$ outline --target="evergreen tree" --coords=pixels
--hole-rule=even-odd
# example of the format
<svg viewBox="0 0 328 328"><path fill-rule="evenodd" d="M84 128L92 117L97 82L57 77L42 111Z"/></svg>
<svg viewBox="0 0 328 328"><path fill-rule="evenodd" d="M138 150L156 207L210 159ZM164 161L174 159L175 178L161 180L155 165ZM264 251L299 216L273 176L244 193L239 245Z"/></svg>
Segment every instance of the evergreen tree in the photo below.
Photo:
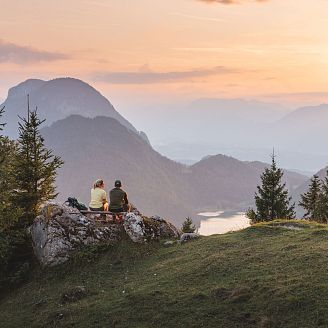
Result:
<svg viewBox="0 0 328 328"><path fill-rule="evenodd" d="M255 195L256 210L253 209L249 209L246 215L251 221L251 223L266 221L271 221L275 219L293 219L295 216L295 204L290 204L292 198L288 196L288 191L285 184L282 183L283 171L277 167L274 154L272 156L272 163L270 167L265 169L261 176L262 185L257 187L257 192Z"/></svg>
<svg viewBox="0 0 328 328"><path fill-rule="evenodd" d="M27 118L21 118L21 122L19 122L19 129L18 150L15 163L15 178L18 186L16 196L16 201L22 207L24 214L23 225L30 225L38 213L41 204L48 200L54 199L57 195L55 188L55 179L57 174L57 170L63 163L59 157L53 155L52 151L47 149L44 144L44 139L41 135L39 130L43 122L38 117L36 110L29 113Z"/></svg>
<svg viewBox="0 0 328 328"><path fill-rule="evenodd" d="M13 166L15 154L17 150L16 144L7 137L2 135L3 128L5 125L4 123L0 123L0 231L7 233L16 225L18 219L19 213L19 206L15 206L13 203L13 195L15 187L15 181L13 171ZM0 119L4 112L4 107L0 111Z"/></svg>
<svg viewBox="0 0 328 328"><path fill-rule="evenodd" d="M187 217L183 223L182 230L183 233L194 233L196 231L196 227L195 226L193 223L192 219L189 217Z"/></svg>
<svg viewBox="0 0 328 328"><path fill-rule="evenodd" d="M15 154L17 150L16 144L12 141L7 138L8 137L3 137L0 141L0 153L5 155L1 157L0 172L0 230L7 231L13 228L17 223L18 218L20 211L19 205L14 203L14 194L16 185L14 175L14 168L13 164L15 159Z"/></svg>
<svg viewBox="0 0 328 328"><path fill-rule="evenodd" d="M314 175L310 182L308 192L305 193L301 195L301 200L298 204L305 209L305 213L303 217L304 219L313 220L319 220L320 222L322 207L321 209L320 201L322 201L322 184L318 176Z"/></svg>
<svg viewBox="0 0 328 328"><path fill-rule="evenodd" d="M0 151L0 167L1 169L1 165L5 159L6 153L4 150L4 149L1 148ZM6 124L0 122L0 142L3 142L4 138L5 138L2 133L3 129L4 128ZM1 108L0 109L0 119L1 119L4 113L5 107Z"/></svg>
<svg viewBox="0 0 328 328"><path fill-rule="evenodd" d="M328 223L328 171L326 172L326 176L324 179L321 183L321 192L319 196L319 204L318 209L319 215L317 221L321 223Z"/></svg>

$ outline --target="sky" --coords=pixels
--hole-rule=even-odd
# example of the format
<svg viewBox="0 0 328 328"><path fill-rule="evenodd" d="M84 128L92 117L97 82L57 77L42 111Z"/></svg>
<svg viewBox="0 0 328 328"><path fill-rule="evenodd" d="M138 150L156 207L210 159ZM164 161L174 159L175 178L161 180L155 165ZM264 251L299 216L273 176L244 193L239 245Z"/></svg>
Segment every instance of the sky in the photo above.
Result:
<svg viewBox="0 0 328 328"><path fill-rule="evenodd" d="M0 101L5 99L9 88L29 78L49 79L66 76L79 78L89 83L108 97L120 112L120 107L127 112L157 103L180 103L203 97L260 99L292 105L321 103L326 101L328 94L328 0L159 0L22 0L18 1L0 0Z"/></svg>

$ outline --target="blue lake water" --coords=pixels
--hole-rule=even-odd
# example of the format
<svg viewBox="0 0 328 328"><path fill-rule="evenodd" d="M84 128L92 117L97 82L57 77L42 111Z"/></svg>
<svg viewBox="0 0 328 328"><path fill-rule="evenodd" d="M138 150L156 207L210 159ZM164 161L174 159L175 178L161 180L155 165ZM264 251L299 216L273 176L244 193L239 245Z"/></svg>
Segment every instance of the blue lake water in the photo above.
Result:
<svg viewBox="0 0 328 328"><path fill-rule="evenodd" d="M246 217L244 212L237 212L233 211L227 212L219 211L217 212L209 212L199 213L198 215L202 218L200 223L200 227L198 230L198 234L206 236L216 234L222 234L243 229L244 229L250 226L250 221Z"/></svg>

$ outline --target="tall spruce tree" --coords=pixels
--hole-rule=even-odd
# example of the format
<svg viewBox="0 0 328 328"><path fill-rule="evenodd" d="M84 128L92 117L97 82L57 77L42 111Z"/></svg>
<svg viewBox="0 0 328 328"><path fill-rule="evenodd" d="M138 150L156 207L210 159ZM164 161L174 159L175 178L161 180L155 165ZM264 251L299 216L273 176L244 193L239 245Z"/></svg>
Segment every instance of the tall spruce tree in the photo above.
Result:
<svg viewBox="0 0 328 328"><path fill-rule="evenodd" d="M13 229L17 222L19 214L19 206L16 206L13 202L13 195L15 187L15 181L13 171L13 166L15 154L17 150L16 144L7 137L1 134L5 125L4 123L0 123L0 231L4 232L8 235L8 231ZM4 107L0 111L0 120L4 112Z"/></svg>
<svg viewBox="0 0 328 328"><path fill-rule="evenodd" d="M7 167L6 168L7 160L6 162L8 151L7 153L6 140L2 133L5 125L4 123L0 122L0 230L4 224L3 220L4 221L6 214L7 203L8 195L6 187L6 184L8 176ZM1 119L4 113L4 107L0 109L0 119Z"/></svg>
<svg viewBox="0 0 328 328"><path fill-rule="evenodd" d="M295 216L295 204L291 204L291 197L288 196L288 191L284 182L282 184L283 171L277 167L274 153L272 156L272 162L270 167L265 169L261 177L262 185L257 187L257 192L255 195L256 210L252 209L249 209L246 215L250 219L252 223L267 221L271 221L277 219L293 219Z"/></svg>
<svg viewBox="0 0 328 328"><path fill-rule="evenodd" d="M58 169L62 166L63 162L58 156L54 156L52 150L47 149L44 144L44 139L40 133L40 127L44 121L39 119L37 114L37 110L29 112L27 118L20 118L19 129L18 150L15 163L15 178L18 186L16 194L17 203L21 206L24 212L24 216L21 222L26 226L31 224L33 220L38 213L41 204L48 200L54 199L57 195L55 188L55 181Z"/></svg>
<svg viewBox="0 0 328 328"><path fill-rule="evenodd" d="M307 192L301 195L301 201L299 202L299 206L303 207L305 209L305 213L303 217L304 219L316 221L320 221L321 219L322 214L321 212L323 209L320 203L323 199L321 198L323 197L322 192L322 183L317 175L315 175L310 179L309 189Z"/></svg>

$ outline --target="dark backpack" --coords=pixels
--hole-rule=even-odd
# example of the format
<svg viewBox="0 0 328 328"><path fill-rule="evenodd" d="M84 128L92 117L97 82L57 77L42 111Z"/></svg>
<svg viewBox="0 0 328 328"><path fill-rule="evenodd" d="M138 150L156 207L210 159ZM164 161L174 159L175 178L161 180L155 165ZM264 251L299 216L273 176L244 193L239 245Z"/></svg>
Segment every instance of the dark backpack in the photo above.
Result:
<svg viewBox="0 0 328 328"><path fill-rule="evenodd" d="M84 210L88 210L87 206L84 204L79 202L76 198L72 197L68 197L67 201L65 202L68 206L78 209L79 211Z"/></svg>

